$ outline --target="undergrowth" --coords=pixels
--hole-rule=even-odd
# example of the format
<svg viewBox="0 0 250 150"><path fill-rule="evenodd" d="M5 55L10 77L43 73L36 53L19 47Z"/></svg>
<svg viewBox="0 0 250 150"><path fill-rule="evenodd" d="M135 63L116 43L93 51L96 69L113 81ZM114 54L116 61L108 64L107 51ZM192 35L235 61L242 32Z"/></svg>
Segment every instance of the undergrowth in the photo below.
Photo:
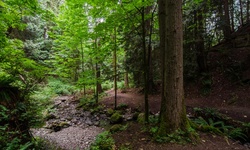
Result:
<svg viewBox="0 0 250 150"><path fill-rule="evenodd" d="M90 150L110 150L114 149L115 143L114 139L112 137L110 132L106 131L103 132L97 135L95 142L92 145L91 143L91 147Z"/></svg>

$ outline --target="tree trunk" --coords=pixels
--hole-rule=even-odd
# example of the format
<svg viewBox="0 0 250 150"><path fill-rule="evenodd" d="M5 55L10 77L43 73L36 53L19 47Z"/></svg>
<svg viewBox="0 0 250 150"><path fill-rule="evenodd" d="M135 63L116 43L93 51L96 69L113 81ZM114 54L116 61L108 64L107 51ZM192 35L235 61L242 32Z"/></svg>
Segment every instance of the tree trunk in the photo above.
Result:
<svg viewBox="0 0 250 150"><path fill-rule="evenodd" d="M228 0L225 0L223 1L224 5L224 17L223 17L225 21L223 22L225 22L223 27L224 35L225 40L230 40L231 36L230 20L229 11L229 7Z"/></svg>
<svg viewBox="0 0 250 150"><path fill-rule="evenodd" d="M160 35L165 34L159 38L161 38L160 42L165 42L160 44L162 53L165 57L161 58L163 59L163 77L162 75L163 86L161 108L160 123L159 132L158 130L159 135L165 135L169 133L172 133L178 129L186 131L188 126L185 108L184 98L183 81L183 42L182 19L182 0L159 0L159 13L160 31Z"/></svg>
<svg viewBox="0 0 250 150"><path fill-rule="evenodd" d="M83 74L85 70L84 69L84 56L83 43L81 38L81 60L82 74ZM83 87L84 93L84 97L86 94L86 87L84 83ZM84 76L81 77L84 78Z"/></svg>
<svg viewBox="0 0 250 150"><path fill-rule="evenodd" d="M197 20L196 24L197 22L196 29L197 27L196 31L195 36L196 34L196 48L197 62L199 69L199 73L207 72L208 68L207 67L207 60L205 52L204 37L203 39L204 32L203 17L202 10L198 10L196 16L194 17L197 17L196 22Z"/></svg>
<svg viewBox="0 0 250 150"><path fill-rule="evenodd" d="M114 83L115 97L114 96L115 102L115 108L114 109L118 108L117 107L117 56L116 51L117 51L116 47L117 49L116 44L116 26L114 30L115 31L114 40L115 44L114 45L114 52L113 56L114 66Z"/></svg>
<svg viewBox="0 0 250 150"><path fill-rule="evenodd" d="M126 70L124 77L124 82L125 88L129 88L129 83L128 72Z"/></svg>
<svg viewBox="0 0 250 150"><path fill-rule="evenodd" d="M244 23L243 16L243 7L242 0L239 0L240 4L240 23L242 27Z"/></svg>
<svg viewBox="0 0 250 150"><path fill-rule="evenodd" d="M250 5L249 7L250 3L249 0L247 0L247 5L246 3L247 7L247 23L249 23L249 9Z"/></svg>
<svg viewBox="0 0 250 150"><path fill-rule="evenodd" d="M146 40L146 32L145 15L145 9L143 5L142 10L142 14L141 12L142 18L142 31L143 53L144 59L143 57L144 61L144 94L145 116L145 120L146 124L148 122L149 112L148 95L148 62L147 57ZM144 0L143 1L144 3Z"/></svg>
<svg viewBox="0 0 250 150"><path fill-rule="evenodd" d="M231 31L234 32L235 31L234 26L234 0L231 0L231 16L230 14L231 18Z"/></svg>

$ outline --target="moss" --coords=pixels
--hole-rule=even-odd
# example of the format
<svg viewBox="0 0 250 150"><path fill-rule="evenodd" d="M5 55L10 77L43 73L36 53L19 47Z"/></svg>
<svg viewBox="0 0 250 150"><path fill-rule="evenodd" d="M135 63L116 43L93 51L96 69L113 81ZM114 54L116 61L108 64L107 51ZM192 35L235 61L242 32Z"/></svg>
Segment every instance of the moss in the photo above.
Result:
<svg viewBox="0 0 250 150"><path fill-rule="evenodd" d="M107 114L108 116L112 116L114 112L114 110L110 108L107 109Z"/></svg>
<svg viewBox="0 0 250 150"><path fill-rule="evenodd" d="M122 115L120 113L116 112L110 117L110 123L114 124L117 123L121 123L122 121Z"/></svg>
<svg viewBox="0 0 250 150"><path fill-rule="evenodd" d="M137 122L140 123L144 123L145 121L145 114L144 113L140 113L137 118Z"/></svg>
<svg viewBox="0 0 250 150"><path fill-rule="evenodd" d="M122 129L122 125L120 124L116 124L114 125L110 128L110 132L113 133L114 133L121 130Z"/></svg>

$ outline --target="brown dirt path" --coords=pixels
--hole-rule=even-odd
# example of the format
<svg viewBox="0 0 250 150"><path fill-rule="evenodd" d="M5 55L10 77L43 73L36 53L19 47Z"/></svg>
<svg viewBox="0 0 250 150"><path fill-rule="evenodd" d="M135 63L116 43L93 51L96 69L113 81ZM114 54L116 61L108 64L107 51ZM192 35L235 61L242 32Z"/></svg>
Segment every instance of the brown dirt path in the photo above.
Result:
<svg viewBox="0 0 250 150"><path fill-rule="evenodd" d="M129 126L127 130L114 134L113 136L115 140L118 147L122 146L129 147L133 150L204 150L230 150L236 149L239 150L245 150L249 149L248 145L241 145L239 142L228 139L227 138L207 133L200 133L201 142L199 144L195 145L190 144L186 145L170 144L162 144L156 143L151 141L148 133L142 132L142 125L135 123L129 124ZM190 96L194 93L190 93L186 95L186 105L189 107L211 107L217 109L221 112L223 112L234 119L248 122L250 119L250 110L248 104L244 105L221 105L219 99L208 99L214 97L209 97L205 98L201 96L195 97ZM133 109L144 111L144 96L142 93L138 93L138 89L130 89L125 92L127 93L122 93L118 90L117 99L118 104L126 104ZM155 95L150 95L149 98L150 108L150 112L156 114L160 109L160 100L161 102L160 94ZM114 92L115 91L112 90L105 92L109 95L100 102L113 109L114 105Z"/></svg>

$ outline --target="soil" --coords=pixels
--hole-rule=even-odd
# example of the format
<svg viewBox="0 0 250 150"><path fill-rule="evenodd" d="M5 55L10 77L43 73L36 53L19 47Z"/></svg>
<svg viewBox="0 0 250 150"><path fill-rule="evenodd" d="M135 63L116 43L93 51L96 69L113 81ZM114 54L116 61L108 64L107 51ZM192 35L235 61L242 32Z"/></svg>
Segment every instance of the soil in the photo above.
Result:
<svg viewBox="0 0 250 150"><path fill-rule="evenodd" d="M183 145L167 143L163 144L157 143L152 141L152 138L149 133L143 131L143 125L138 123L132 122L134 123L129 123L128 129L114 134L113 137L115 140L117 147L128 147L134 150L167 150L165 149L174 150L200 150L204 149L213 150L236 149L243 150L249 149L249 144L245 143L244 145L238 141L231 140L224 137L208 133L199 133L200 138L200 142L196 145L190 144ZM224 102L224 99L220 100L216 95L217 94L212 94L207 97L196 95L197 90L192 92L188 93L186 97L186 106L191 107L205 107L214 108L230 117L241 121L250 122L250 109L246 108L248 107L250 102L248 104L242 105L236 103L228 105ZM144 95L137 92L141 89L127 89L126 93L119 91L117 97L117 105L123 104L127 104L132 110L143 111L144 101ZM160 94L149 95L150 110L151 114L155 114L159 112L160 108ZM106 92L110 96L104 98L101 103L105 105L110 108L114 108L114 92L115 91L111 90ZM188 111L191 109L187 109L187 113L192 113ZM195 95L195 97L191 97Z"/></svg>
<svg viewBox="0 0 250 150"><path fill-rule="evenodd" d="M210 90L205 96L202 90L201 78L185 84L185 101L187 109L187 114L191 114L193 108L199 107L202 108L212 108L225 115L232 118L234 120L250 123L250 87L249 83L243 83L231 78L234 77L241 77L234 74L236 72L225 72L226 68L233 68L232 65L236 63L247 64L250 54L249 49L241 48L243 49L235 49L230 51L229 54L223 54L216 52L209 54L210 70L211 74L210 76L211 84ZM152 141L150 134L146 132L142 132L143 125L136 123L130 123L128 129L117 133L113 135L118 150L121 147L129 147L130 149L141 150L163 150L167 149L172 150L178 150L182 149L189 150L198 150L207 149L211 150L238 149L242 150L246 149L250 149L250 144L248 143L243 144L238 141L233 140L223 137L207 133L199 133L201 141L197 145L189 144L185 145L171 144L160 144ZM117 105L126 104L133 110L144 111L144 96L141 89L125 89L127 90L118 91L117 98ZM155 114L159 113L161 100L160 91L156 94L149 95L150 114ZM106 92L109 96L104 98L101 103L106 105L107 107L114 108L114 91L112 90ZM244 70L243 74L250 71L250 67ZM249 80L250 73L245 79ZM245 62L241 60L246 60Z"/></svg>

